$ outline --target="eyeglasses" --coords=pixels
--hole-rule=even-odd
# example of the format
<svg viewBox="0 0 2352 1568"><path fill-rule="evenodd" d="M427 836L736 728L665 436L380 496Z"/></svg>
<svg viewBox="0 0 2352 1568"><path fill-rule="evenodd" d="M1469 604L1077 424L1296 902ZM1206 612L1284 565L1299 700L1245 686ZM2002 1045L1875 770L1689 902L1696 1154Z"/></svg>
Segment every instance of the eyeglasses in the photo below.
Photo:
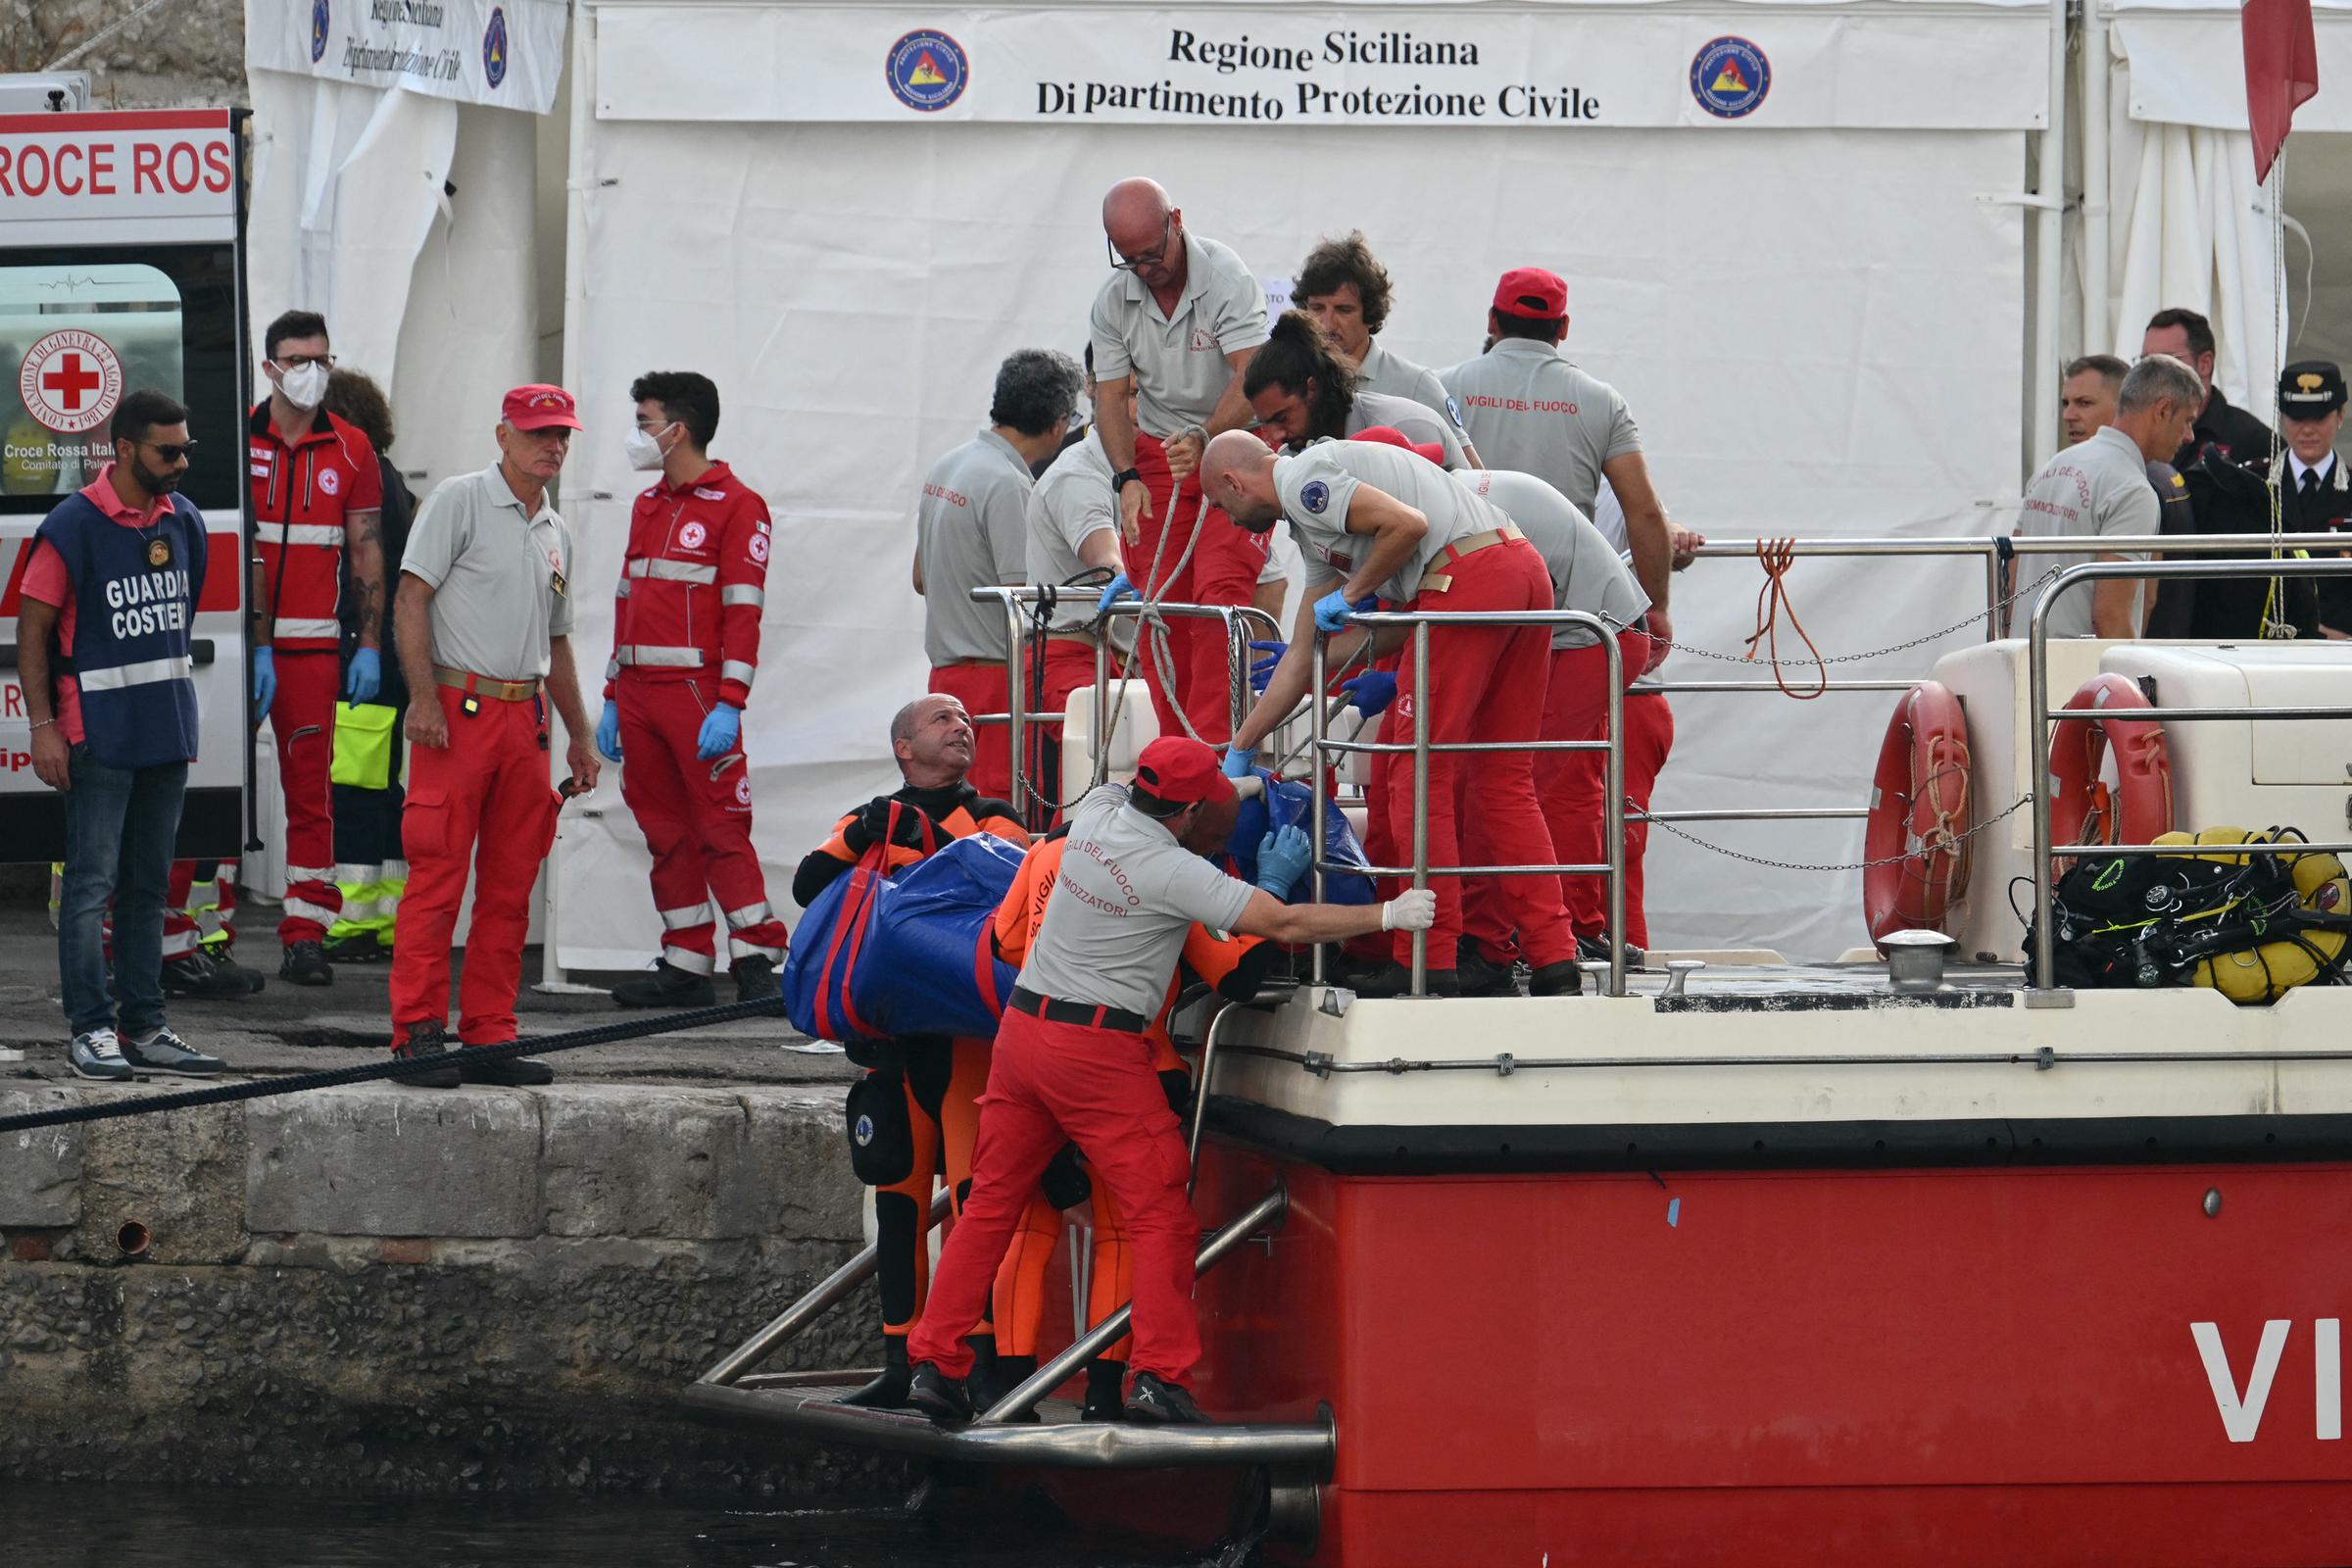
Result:
<svg viewBox="0 0 2352 1568"><path fill-rule="evenodd" d="M135 445L155 452L161 456L167 464L174 464L187 458L197 444L194 440L185 443L167 444L138 441Z"/></svg>
<svg viewBox="0 0 2352 1568"><path fill-rule="evenodd" d="M1173 241L1172 229L1173 214L1163 220L1162 240L1158 247L1148 253L1132 257L1123 256L1105 235L1106 250L1112 270L1133 271L1149 267L1157 267L1164 263Z"/></svg>
<svg viewBox="0 0 2352 1568"><path fill-rule="evenodd" d="M324 355L281 357L271 361L282 369L290 369L306 366L316 366L330 369L336 363L335 357L329 353Z"/></svg>

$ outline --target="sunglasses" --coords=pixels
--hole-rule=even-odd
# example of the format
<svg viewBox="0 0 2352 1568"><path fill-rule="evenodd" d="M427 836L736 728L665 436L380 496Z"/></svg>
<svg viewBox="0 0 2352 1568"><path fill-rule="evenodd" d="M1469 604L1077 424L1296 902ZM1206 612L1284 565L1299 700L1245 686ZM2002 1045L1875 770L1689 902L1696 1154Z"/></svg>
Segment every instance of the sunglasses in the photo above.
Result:
<svg viewBox="0 0 2352 1568"><path fill-rule="evenodd" d="M167 464L175 464L187 458L198 443L192 440L185 443L168 444L139 441L135 445L158 453Z"/></svg>

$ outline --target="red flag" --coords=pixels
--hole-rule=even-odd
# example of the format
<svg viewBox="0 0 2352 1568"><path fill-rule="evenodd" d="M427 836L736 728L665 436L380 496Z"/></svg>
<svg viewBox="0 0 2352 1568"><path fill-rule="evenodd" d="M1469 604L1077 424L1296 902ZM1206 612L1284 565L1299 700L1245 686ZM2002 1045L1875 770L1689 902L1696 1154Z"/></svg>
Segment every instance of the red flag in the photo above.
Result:
<svg viewBox="0 0 2352 1568"><path fill-rule="evenodd" d="M2241 21L2249 123L2258 181L2267 178L2278 152L2288 134L2294 110L2317 94L2318 73L2311 0L2244 0Z"/></svg>

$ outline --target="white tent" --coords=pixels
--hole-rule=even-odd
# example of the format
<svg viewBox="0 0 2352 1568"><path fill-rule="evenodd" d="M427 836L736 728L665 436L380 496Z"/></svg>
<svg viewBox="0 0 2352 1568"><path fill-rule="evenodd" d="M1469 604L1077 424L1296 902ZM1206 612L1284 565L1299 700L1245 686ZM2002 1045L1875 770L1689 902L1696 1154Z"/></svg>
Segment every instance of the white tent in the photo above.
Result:
<svg viewBox="0 0 2352 1568"><path fill-rule="evenodd" d="M1440 367L1477 352L1491 280L1506 266L1541 262L1572 278L1573 354L1631 399L1656 477L1678 518L1720 535L1944 534L2004 531L2027 453L2029 152L2051 108L2051 11L2039 4L1726 4L1701 14L1665 6L1212 7L1182 13L1118 3L963 11L583 0L573 33L565 374L593 426L565 486L586 586L613 578L634 480L619 455L630 376L652 368L694 365L720 382L727 406L717 450L767 495L779 520L760 680L746 726L772 898L839 811L889 783L881 735L891 710L923 687L919 603L906 586L913 502L924 466L981 423L997 361L1027 343L1079 349L1089 301L1104 273L1097 202L1111 179L1148 172L1169 186L1198 231L1229 241L1268 279L1284 278L1319 234L1360 226L1395 275L1399 301L1386 342ZM1812 705L1746 696L1684 698L1662 807L1859 804L1889 699L1837 696ZM1859 938L1853 878L1762 869L1657 836L1649 901L1660 941L1768 941L1818 954ZM556 943L567 968L639 964L658 938L635 827L610 791L601 814L567 829L558 854ZM1982 612L1975 567L1821 562L1791 578L1805 624L1827 652L1879 648ZM1690 573L1675 607L1686 643L1736 652L1750 625L1755 569L1720 564ZM1709 827L1707 837L1775 859L1855 859L1860 824ZM1746 42L1747 113L1719 117L1694 68L1721 39ZM582 667L603 660L611 604L586 588ZM1364 65L1363 57L1445 44L1456 64ZM1668 669L1688 677L1747 673L1686 655ZM927 78L903 43L944 38Z"/></svg>

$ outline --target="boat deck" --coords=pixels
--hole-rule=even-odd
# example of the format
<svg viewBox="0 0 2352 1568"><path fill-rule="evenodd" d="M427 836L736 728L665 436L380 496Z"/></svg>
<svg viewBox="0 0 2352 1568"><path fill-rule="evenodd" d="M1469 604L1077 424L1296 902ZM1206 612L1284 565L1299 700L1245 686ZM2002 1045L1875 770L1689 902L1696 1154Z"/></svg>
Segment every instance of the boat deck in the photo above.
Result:
<svg viewBox="0 0 2352 1568"><path fill-rule="evenodd" d="M1078 1420L1078 1406L1058 1398L1039 1401L1037 1424L975 1423L961 1428L943 1427L912 1411L872 1410L836 1402L878 1374L869 1369L746 1375L733 1384L698 1381L683 1396L689 1407L720 1418L759 1422L798 1438L931 1458L1053 1468L1153 1469L1239 1465L1270 1465L1326 1471L1335 1452L1336 1435L1329 1420L1310 1425L1232 1425L1178 1427Z"/></svg>

